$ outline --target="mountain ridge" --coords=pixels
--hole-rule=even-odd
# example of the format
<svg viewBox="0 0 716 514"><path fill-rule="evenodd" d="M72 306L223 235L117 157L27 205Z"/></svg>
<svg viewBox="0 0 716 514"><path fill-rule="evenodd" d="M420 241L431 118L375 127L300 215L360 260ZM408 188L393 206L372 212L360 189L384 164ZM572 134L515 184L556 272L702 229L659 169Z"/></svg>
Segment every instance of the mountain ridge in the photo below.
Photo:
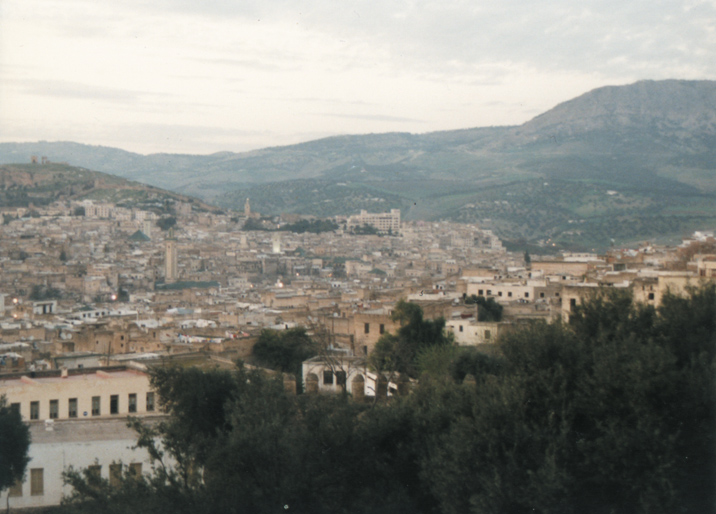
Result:
<svg viewBox="0 0 716 514"><path fill-rule="evenodd" d="M334 136L287 146L265 148L242 153L218 152L209 155L155 154L144 156L113 148L61 143L29 144L0 143L0 162L6 162L10 155L44 155L201 198L226 208L241 209L248 195L256 211L268 213L292 212L319 215L348 214L347 209L380 210L388 206L401 208L406 219L452 219L489 224L504 237L534 241L563 239L564 244L605 246L611 239L630 241L661 235L673 238L715 220L716 188L716 81L665 80L599 88L559 104L519 126L480 127L415 134L401 132ZM616 222L628 225L631 218L643 226L614 237ZM567 198L545 190L543 183L550 183ZM617 191L623 201L615 203L610 191ZM530 207L511 203L521 197ZM589 229L600 235L586 236Z"/></svg>

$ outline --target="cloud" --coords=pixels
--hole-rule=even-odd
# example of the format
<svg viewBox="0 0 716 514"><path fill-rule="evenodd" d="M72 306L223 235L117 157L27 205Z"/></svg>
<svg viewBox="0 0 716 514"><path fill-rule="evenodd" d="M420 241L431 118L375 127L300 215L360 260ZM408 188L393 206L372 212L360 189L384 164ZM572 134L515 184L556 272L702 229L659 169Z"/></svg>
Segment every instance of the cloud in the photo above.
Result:
<svg viewBox="0 0 716 514"><path fill-rule="evenodd" d="M123 89L92 85L83 83L59 80L13 79L6 82L22 90L25 94L63 99L98 100L105 102L129 104L138 102L142 96L151 93L139 92Z"/></svg>
<svg viewBox="0 0 716 514"><path fill-rule="evenodd" d="M314 113L314 115L339 118L363 120L384 122L413 123L425 123L424 120L402 117L383 115L369 115L349 114L327 113Z"/></svg>

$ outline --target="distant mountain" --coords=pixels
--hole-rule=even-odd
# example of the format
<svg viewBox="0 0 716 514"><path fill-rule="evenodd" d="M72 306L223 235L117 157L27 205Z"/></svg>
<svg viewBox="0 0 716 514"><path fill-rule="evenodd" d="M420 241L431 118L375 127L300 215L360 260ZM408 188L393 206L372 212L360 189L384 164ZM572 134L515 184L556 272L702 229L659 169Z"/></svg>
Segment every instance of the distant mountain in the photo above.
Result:
<svg viewBox="0 0 716 514"><path fill-rule="evenodd" d="M290 146L271 148L239 154L225 152L203 156L160 154L144 156L110 148L64 143L0 143L0 162L26 161L30 155L42 155L200 197L223 207L241 209L246 197L251 197L253 209L267 213L293 212L320 215L348 214L362 208L375 211L398 206L407 219L451 219L488 225L505 238L580 248L599 247L642 239L675 238L694 229L716 226L716 81L642 81L632 85L599 88L561 104L520 126L479 128L421 134L396 133L333 137Z"/></svg>

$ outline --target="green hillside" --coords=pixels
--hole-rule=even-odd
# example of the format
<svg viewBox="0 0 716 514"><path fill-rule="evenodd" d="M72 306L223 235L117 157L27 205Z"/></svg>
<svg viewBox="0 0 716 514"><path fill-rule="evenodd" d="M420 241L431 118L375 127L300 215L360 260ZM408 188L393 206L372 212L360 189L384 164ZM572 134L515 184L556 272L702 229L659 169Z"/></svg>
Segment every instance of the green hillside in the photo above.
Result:
<svg viewBox="0 0 716 514"><path fill-rule="evenodd" d="M271 215L286 212L324 216L355 213L360 209L379 211L399 207L406 219L450 219L490 226L503 238L542 244L562 244L574 248L598 248L647 239L673 241L695 229L716 228L716 81L642 81L628 86L602 87L559 105L521 126L480 128L419 134L396 133L333 137L294 145L237 154L226 152L203 156L159 154L144 156L115 149L66 143L0 143L0 162L17 162L18 156L43 155L205 199L224 208L242 209L247 196L256 211Z"/></svg>

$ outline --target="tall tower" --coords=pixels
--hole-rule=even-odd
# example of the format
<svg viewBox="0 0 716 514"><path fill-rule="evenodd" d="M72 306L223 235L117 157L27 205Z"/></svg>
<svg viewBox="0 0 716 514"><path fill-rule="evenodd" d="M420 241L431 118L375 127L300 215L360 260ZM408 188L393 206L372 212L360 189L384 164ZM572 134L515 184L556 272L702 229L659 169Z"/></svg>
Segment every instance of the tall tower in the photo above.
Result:
<svg viewBox="0 0 716 514"><path fill-rule="evenodd" d="M276 233L274 233L272 239L272 253L276 254L280 254L281 252L281 242L280 235Z"/></svg>
<svg viewBox="0 0 716 514"><path fill-rule="evenodd" d="M249 218L251 214L251 212L249 198L247 198L244 207L244 214L246 218Z"/></svg>
<svg viewBox="0 0 716 514"><path fill-rule="evenodd" d="M165 283L168 284L176 281L178 273L178 264L176 244L176 239L173 228L171 228L165 241Z"/></svg>

